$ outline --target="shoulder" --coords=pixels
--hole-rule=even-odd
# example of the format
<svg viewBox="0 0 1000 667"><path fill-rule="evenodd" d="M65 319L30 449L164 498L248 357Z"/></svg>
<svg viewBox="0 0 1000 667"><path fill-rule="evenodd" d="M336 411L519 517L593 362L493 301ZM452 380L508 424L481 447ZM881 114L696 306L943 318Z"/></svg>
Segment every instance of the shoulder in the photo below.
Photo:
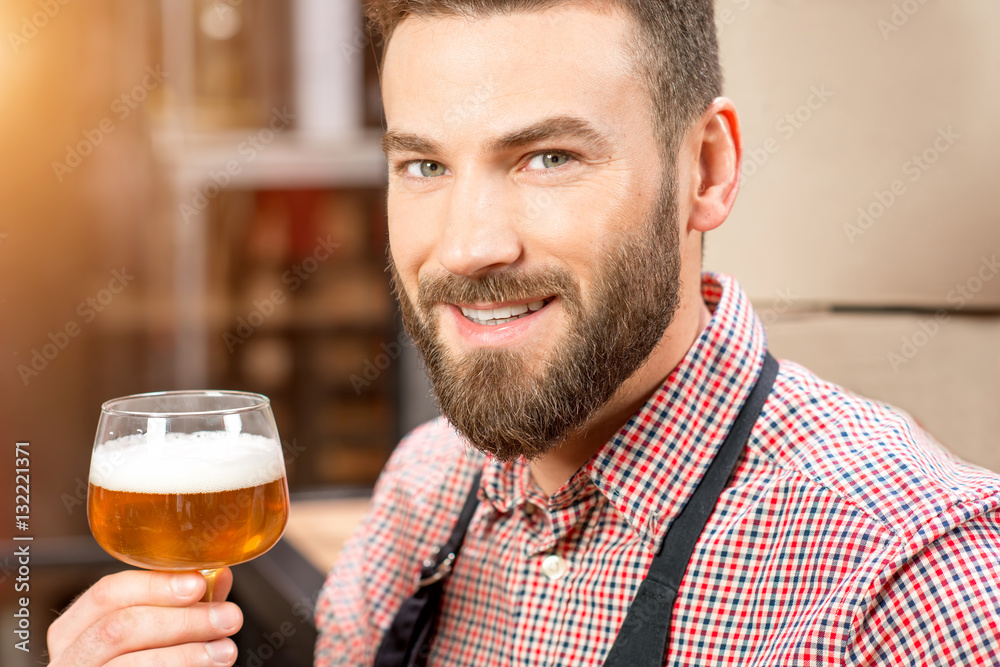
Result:
<svg viewBox="0 0 1000 667"><path fill-rule="evenodd" d="M476 472L482 468L484 456L469 447L444 419L439 418L419 426L401 440L376 483L369 509L364 519L344 546L319 599L316 616L319 635L316 646L316 664L325 666L371 664L383 632L388 627L402 600L412 592L422 561L433 553L433 549L447 539Z"/></svg>
<svg viewBox="0 0 1000 667"><path fill-rule="evenodd" d="M818 377L795 363L784 361L751 444L776 466L848 504L879 526L898 548L918 548L977 516L993 513L1000 507L1000 476L965 462L952 455L906 413L878 401L863 398Z"/></svg>
<svg viewBox="0 0 1000 667"><path fill-rule="evenodd" d="M1000 476L954 457L904 411L854 394L819 378L797 364L783 361L777 380L748 446L769 486L787 501L783 511L800 511L807 525L835 538L823 545L811 544L809 550L833 555L828 568L844 573L843 585L854 592L838 598L845 615L843 630L845 664L888 665L925 665L941 656L955 657L951 664L994 664L1000 657L1000 576L995 564L1000 560Z"/></svg>
<svg viewBox="0 0 1000 667"><path fill-rule="evenodd" d="M370 571L373 589L372 596L384 596L384 603L389 606L403 593L419 570L421 562L432 554L434 549L446 540L455 522L477 472L482 469L484 455L468 446L445 419L439 418L418 427L401 440L375 486L370 509L363 526L355 535L356 540L363 541L366 558L376 556L376 565L368 563L362 568ZM386 565L391 565L392 574L388 576ZM396 580L389 585L387 577Z"/></svg>
<svg viewBox="0 0 1000 667"><path fill-rule="evenodd" d="M444 417L439 416L416 427L403 437L395 449L385 469L387 473L400 465L431 465L452 459L454 455L467 447L466 442Z"/></svg>
<svg viewBox="0 0 1000 667"><path fill-rule="evenodd" d="M438 417L415 428L402 439L390 457L375 487L374 500L385 494L407 497L416 494L424 498L437 492L448 493L450 484L459 484L467 478L471 484L472 475L481 468L485 456L472 448L444 417Z"/></svg>
<svg viewBox="0 0 1000 667"><path fill-rule="evenodd" d="M478 471L482 470L484 455L471 447L444 418L437 418L418 427L405 436L396 447L374 487L370 509L358 538L366 540L369 547L395 551L405 560L412 559L416 569L427 551L446 538Z"/></svg>

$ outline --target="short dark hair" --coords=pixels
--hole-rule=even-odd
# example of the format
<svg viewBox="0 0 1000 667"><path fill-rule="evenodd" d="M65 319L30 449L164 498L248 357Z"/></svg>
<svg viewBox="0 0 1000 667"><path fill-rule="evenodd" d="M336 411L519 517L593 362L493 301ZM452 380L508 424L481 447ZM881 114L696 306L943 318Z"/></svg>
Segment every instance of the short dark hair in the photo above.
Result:
<svg viewBox="0 0 1000 667"><path fill-rule="evenodd" d="M648 88L664 155L672 158L684 133L721 93L722 82L712 0L585 0L597 2L624 12L635 20L640 32L629 46L633 48ZM400 22L409 15L425 17L465 16L479 18L508 13L538 11L561 5L575 4L574 0L366 0L366 15L375 36L381 39L384 53L392 34Z"/></svg>

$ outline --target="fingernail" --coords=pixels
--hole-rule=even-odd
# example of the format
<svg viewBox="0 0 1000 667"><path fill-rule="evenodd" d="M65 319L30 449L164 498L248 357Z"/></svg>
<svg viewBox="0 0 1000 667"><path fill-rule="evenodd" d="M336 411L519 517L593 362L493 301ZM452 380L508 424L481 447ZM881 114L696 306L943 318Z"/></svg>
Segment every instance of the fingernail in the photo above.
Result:
<svg viewBox="0 0 1000 667"><path fill-rule="evenodd" d="M230 603L219 603L211 605L209 613L211 623L219 629L228 631L233 629L240 623L241 617L239 609L234 605Z"/></svg>
<svg viewBox="0 0 1000 667"><path fill-rule="evenodd" d="M174 577L171 581L171 588L176 595L182 597L188 597L193 594L199 581L193 576L181 576L179 577Z"/></svg>
<svg viewBox="0 0 1000 667"><path fill-rule="evenodd" d="M236 648L232 641L225 639L220 639L205 644L205 649L209 656L216 664L230 665L235 656Z"/></svg>

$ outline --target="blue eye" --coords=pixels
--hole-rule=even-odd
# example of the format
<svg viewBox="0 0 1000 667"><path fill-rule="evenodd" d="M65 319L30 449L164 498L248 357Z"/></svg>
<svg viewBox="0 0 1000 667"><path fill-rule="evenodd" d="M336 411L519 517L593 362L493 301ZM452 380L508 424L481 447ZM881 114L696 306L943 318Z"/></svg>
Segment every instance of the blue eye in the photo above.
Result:
<svg viewBox="0 0 1000 667"><path fill-rule="evenodd" d="M571 160L569 154L558 152L547 152L541 153L534 156L529 160L528 167L532 169L551 169L563 166Z"/></svg>
<svg viewBox="0 0 1000 667"><path fill-rule="evenodd" d="M440 163L433 161L426 161L414 161L409 163L406 168L407 174L414 177L431 178L443 175L445 172L445 167Z"/></svg>

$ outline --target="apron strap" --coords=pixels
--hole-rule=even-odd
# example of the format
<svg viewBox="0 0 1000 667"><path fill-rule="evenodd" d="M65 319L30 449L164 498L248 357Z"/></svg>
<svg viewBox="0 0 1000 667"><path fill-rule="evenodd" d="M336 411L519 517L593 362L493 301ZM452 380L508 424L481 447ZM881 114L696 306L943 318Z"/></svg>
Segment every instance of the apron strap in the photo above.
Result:
<svg viewBox="0 0 1000 667"><path fill-rule="evenodd" d="M452 568L478 504L478 491L482 472L480 469L476 474L458 519L448 540L438 551L435 557L425 560L422 566L417 591L404 602L383 639L374 662L374 667L413 667L425 665L430 645L430 633L437 616L444 584L451 572Z"/></svg>
<svg viewBox="0 0 1000 667"><path fill-rule="evenodd" d="M736 465L777 375L779 365L769 353L765 353L764 365L757 381L724 441L694 493L671 525L637 593L604 665L608 667L662 667L667 645L673 604L697 541ZM424 562L417 591L404 602L385 635L375 658L374 667L421 667L426 665L432 628L438 615L444 584L448 578L478 503L479 470L449 539L434 558Z"/></svg>
<svg viewBox="0 0 1000 667"><path fill-rule="evenodd" d="M694 493L671 525L636 595L604 665L608 667L662 667L667 646L673 605L696 544L706 523L729 480L770 391L777 374L778 364L770 354L766 354L763 369L750 395Z"/></svg>

